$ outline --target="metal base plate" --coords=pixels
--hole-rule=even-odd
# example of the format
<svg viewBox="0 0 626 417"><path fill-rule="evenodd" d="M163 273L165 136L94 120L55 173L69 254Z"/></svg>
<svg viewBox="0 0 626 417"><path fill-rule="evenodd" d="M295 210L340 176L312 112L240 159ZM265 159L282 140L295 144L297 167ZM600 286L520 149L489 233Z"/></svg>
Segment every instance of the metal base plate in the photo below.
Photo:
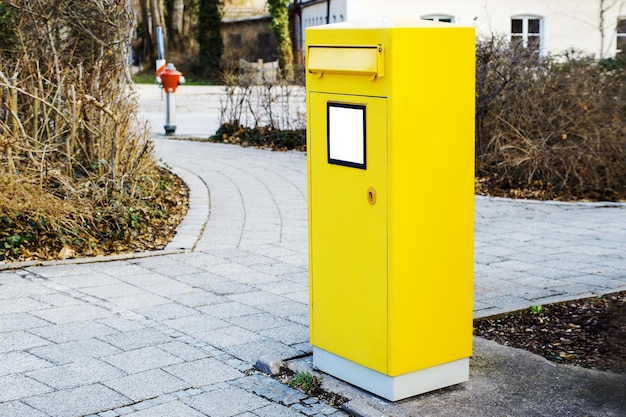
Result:
<svg viewBox="0 0 626 417"><path fill-rule="evenodd" d="M321 349L313 347L313 366L320 370L331 375L391 401L396 401L449 386L468 381L469 377L469 357L394 377L380 373Z"/></svg>

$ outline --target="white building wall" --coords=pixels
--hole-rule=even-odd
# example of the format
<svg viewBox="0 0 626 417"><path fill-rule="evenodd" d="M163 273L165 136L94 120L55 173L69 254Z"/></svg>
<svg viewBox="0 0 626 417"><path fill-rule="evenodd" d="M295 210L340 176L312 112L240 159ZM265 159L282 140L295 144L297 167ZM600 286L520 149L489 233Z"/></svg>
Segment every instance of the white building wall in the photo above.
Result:
<svg viewBox="0 0 626 417"><path fill-rule="evenodd" d="M304 9L302 15L302 24L303 28L325 24L328 12L327 3L324 1L312 4ZM337 23L346 21L346 13L345 0L337 0L331 1L331 5L328 23Z"/></svg>
<svg viewBox="0 0 626 417"><path fill-rule="evenodd" d="M604 41L600 29L600 8L601 0L331 0L331 24L335 21L369 19L386 16L419 17L427 15L452 15L456 23L476 26L478 37L483 37L495 34L510 35L511 17L530 16L542 18L542 53L559 53L572 48L597 56L613 56L616 50L616 25L619 17L626 18L626 0L605 0L604 3L616 3L604 13ZM327 9L326 0L303 9L303 27L325 24Z"/></svg>

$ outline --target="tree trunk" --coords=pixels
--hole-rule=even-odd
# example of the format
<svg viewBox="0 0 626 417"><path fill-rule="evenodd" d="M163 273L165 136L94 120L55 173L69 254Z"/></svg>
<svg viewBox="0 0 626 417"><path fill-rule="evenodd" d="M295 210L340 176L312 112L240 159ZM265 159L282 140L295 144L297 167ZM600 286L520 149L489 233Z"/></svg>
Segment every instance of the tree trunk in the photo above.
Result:
<svg viewBox="0 0 626 417"><path fill-rule="evenodd" d="M608 51L605 50L606 46L607 31L609 30L610 36L614 36L615 32L615 26L612 25L607 28L606 19L606 14L613 8L619 4L620 6L617 14L621 13L621 9L624 5L624 2L620 2L619 0L599 0L599 24L598 28L600 33L600 58L603 58L608 55Z"/></svg>
<svg viewBox="0 0 626 417"><path fill-rule="evenodd" d="M140 0L141 17L144 24L145 35L144 37L146 56L146 60L153 63L157 57L157 53L156 30L157 26L162 26L166 32L164 24L164 17L162 4L162 0Z"/></svg>
<svg viewBox="0 0 626 417"><path fill-rule="evenodd" d="M169 22L168 30L169 32L170 47L179 49L183 47L184 28L185 6L185 0L172 0L168 18Z"/></svg>
<svg viewBox="0 0 626 417"><path fill-rule="evenodd" d="M184 12L182 34L185 43L188 42L193 42L194 38L194 34L193 29L197 23L198 9L198 0L184 0Z"/></svg>
<svg viewBox="0 0 626 417"><path fill-rule="evenodd" d="M156 44L154 40L153 33L151 26L150 9L149 0L140 0L140 5L141 19L143 23L144 34L143 32L144 45L145 59L149 61L154 61L156 58L156 51L153 52Z"/></svg>

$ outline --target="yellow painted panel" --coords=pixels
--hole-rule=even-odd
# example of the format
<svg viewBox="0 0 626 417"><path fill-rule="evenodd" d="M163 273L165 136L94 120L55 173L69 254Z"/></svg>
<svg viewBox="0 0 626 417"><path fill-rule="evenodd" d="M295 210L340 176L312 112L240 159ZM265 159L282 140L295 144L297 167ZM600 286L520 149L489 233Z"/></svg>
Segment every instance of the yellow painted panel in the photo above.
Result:
<svg viewBox="0 0 626 417"><path fill-rule="evenodd" d="M382 56L382 48L375 46L368 47L358 46L353 47L345 46L309 46L308 54L309 58L308 65L308 71L317 75L330 74L355 75L378 76L384 72L382 62L379 56Z"/></svg>
<svg viewBox="0 0 626 417"><path fill-rule="evenodd" d="M312 28L306 28L306 35L308 45L306 49L307 75L307 87L308 91L329 92L340 94L352 94L384 97L388 96L388 82L386 82L390 69L385 63L388 62L385 46L389 44L389 31L381 31L345 30L337 31L313 30L323 26ZM339 72L325 72L320 76L321 72L312 74L311 67L323 67L314 61L319 61L315 55L321 51L320 45L327 49L334 48L335 52L357 47L368 50L367 66L371 68L375 60L370 54L376 54L376 60L377 72L374 77L372 73L355 76ZM329 67L340 65L349 68L353 66L351 58L326 51L321 54L329 53L333 55L328 58L341 62L337 63L329 63ZM377 52L378 45L381 45L382 52ZM313 65L310 64L313 58Z"/></svg>
<svg viewBox="0 0 626 417"><path fill-rule="evenodd" d="M377 98L311 93L308 97L310 122L308 156L310 160L309 194L310 216L311 331L311 344L384 374L387 370L387 146L386 100ZM364 106L366 118L366 169L331 164L328 159L327 118L327 103ZM371 188L375 189L376 203L371 205L368 192Z"/></svg>
<svg viewBox="0 0 626 417"><path fill-rule="evenodd" d="M417 94L406 93L406 87L393 81L390 118L392 142L390 146L390 293L390 375L397 375L470 356L472 343L473 241L474 59L473 30L465 28L447 29L423 29L410 34L400 30L394 33L393 68L413 68L412 88ZM396 50L408 50L415 44L421 45L410 54L398 54ZM394 74L402 78L405 73ZM406 122L418 119L417 123Z"/></svg>

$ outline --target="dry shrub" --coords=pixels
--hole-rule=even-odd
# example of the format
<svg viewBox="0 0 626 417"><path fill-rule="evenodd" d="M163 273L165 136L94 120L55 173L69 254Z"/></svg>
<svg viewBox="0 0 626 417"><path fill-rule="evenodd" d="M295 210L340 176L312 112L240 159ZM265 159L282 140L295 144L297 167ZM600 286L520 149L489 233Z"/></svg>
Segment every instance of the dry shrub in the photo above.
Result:
<svg viewBox="0 0 626 417"><path fill-rule="evenodd" d="M133 15L128 0L10 0L2 3L1 15L4 25L0 39L0 228L0 259L25 259L29 257L18 253L31 243L30 252L35 252L35 240L50 239L47 243L67 256L74 251L101 253L116 251L111 240L132 238L140 228L145 217L139 216L134 205L151 199L165 188L154 159L147 129L139 125L135 117L136 105L128 64Z"/></svg>
<svg viewBox="0 0 626 417"><path fill-rule="evenodd" d="M225 94L220 100L220 125L227 124L250 128L264 127L270 130L283 130L287 131L304 129L306 121L305 92L304 86L295 84L280 77L263 79L225 72L222 75L222 80L225 85Z"/></svg>
<svg viewBox="0 0 626 417"><path fill-rule="evenodd" d="M492 187L508 190L514 189L536 190L535 196L564 199L581 198L614 200L626 197L626 70L622 67L607 69L595 60L572 53L541 59L520 49L509 48L504 42L493 39L479 44L477 58L476 166L478 176L488 177Z"/></svg>

